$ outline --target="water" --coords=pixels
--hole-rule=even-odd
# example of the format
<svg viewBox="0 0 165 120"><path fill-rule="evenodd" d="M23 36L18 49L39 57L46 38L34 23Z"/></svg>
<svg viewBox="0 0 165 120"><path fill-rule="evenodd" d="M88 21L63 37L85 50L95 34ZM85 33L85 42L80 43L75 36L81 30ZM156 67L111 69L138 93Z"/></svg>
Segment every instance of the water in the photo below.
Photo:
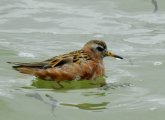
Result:
<svg viewBox="0 0 165 120"><path fill-rule="evenodd" d="M0 3L0 87L0 119L5 120L55 120L78 120L89 120L93 119L98 120L102 119L105 120L133 120L164 120L165 102L164 80L165 66L165 11L165 0L157 0L158 4L158 11L154 13L154 6L150 0L129 0L125 1L117 0L87 0L83 1L77 0L26 0L1 0ZM59 90L42 88L36 88L31 85L35 78L27 75L21 74L13 70L10 65L5 62L10 61L16 61L25 62L40 61L63 53L81 48L89 39L101 39L105 40L110 50L126 58L125 60L117 60L110 58L105 58L104 62L106 67L107 82L108 86L84 89Z"/></svg>

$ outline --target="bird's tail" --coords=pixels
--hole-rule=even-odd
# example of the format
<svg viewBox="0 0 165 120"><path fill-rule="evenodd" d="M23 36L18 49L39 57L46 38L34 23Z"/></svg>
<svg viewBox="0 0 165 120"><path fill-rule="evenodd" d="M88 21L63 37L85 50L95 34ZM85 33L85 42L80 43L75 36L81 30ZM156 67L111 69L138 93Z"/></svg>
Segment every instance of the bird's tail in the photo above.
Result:
<svg viewBox="0 0 165 120"><path fill-rule="evenodd" d="M6 63L13 64L13 66L12 67L16 70L20 72L25 74L29 74L33 75L34 73L37 69L36 67L32 66L28 63L24 63L14 62L8 62Z"/></svg>

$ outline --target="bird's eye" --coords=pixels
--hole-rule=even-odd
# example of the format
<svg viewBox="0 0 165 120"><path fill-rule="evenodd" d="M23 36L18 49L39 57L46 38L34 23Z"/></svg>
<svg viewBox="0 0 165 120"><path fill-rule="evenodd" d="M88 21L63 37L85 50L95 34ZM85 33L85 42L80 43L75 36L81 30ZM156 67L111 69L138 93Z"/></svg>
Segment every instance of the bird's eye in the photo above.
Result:
<svg viewBox="0 0 165 120"><path fill-rule="evenodd" d="M101 52L104 51L104 48L99 46L98 45L97 50Z"/></svg>

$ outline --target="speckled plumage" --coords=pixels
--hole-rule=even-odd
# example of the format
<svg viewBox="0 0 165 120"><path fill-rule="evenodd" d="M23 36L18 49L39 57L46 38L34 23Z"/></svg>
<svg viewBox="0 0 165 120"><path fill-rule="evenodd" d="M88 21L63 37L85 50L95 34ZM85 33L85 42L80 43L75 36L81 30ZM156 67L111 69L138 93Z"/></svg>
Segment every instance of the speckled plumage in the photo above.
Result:
<svg viewBox="0 0 165 120"><path fill-rule="evenodd" d="M40 62L27 63L9 62L10 63L14 64L13 68L18 71L25 74L30 74L35 76L38 78L46 80L53 80L57 81L68 80L74 80L85 79L92 80L96 78L104 75L104 71L103 58L107 56L117 57L121 59L122 59L122 57L115 55L110 52L107 51L107 47L104 41L98 40L92 40L88 42L87 42L81 50L74 51L69 53L53 57L53 58Z"/></svg>

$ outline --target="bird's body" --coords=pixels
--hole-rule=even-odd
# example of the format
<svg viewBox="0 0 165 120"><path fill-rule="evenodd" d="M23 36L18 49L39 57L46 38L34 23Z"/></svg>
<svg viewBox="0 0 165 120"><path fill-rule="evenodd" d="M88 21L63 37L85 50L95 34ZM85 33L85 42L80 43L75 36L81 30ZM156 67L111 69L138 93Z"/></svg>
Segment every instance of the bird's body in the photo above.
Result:
<svg viewBox="0 0 165 120"><path fill-rule="evenodd" d="M14 64L16 64L12 67L22 73L29 74L36 76L38 78L46 80L53 80L57 81L68 80L78 80L83 79L92 80L104 75L104 71L103 58L107 56L111 56L121 58L122 60L122 57L115 55L110 52L107 51L107 47L105 43L105 42L98 40L92 40L88 42L87 42L81 50L74 51L69 53L53 57L53 58L40 62L29 63L25 63L9 62Z"/></svg>

